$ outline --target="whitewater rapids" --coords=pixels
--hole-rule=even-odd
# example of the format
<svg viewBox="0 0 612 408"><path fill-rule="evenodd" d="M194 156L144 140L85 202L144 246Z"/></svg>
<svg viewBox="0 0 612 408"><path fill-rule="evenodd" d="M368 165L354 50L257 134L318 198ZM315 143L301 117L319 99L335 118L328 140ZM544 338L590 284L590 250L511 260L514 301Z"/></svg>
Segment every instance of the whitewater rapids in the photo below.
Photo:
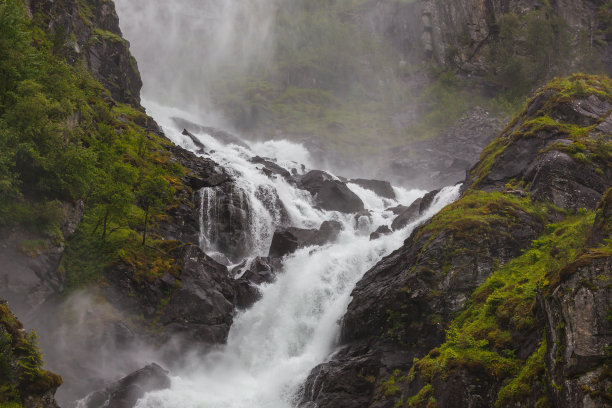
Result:
<svg viewBox="0 0 612 408"><path fill-rule="evenodd" d="M344 229L335 241L323 246L302 248L283 259L283 269L274 283L261 285L262 298L249 309L236 316L226 345L204 356L193 358L189 366L174 372L170 389L146 394L137 404L137 408L288 408L297 405L300 387L315 366L325 361L337 345L341 319L350 301L350 293L362 276L383 257L399 247L415 227L458 197L459 186L444 188L436 197L432 205L420 218L401 230L372 241L368 235L382 225L390 225L394 215L385 209L401 204L409 205L425 191L394 188L397 200L381 198L371 191L349 183L349 188L361 198L372 216L360 216L316 209L310 193L296 188L281 177L271 178L261 172L261 166L248 161L257 155L269 157L288 170L298 174L308 170L310 160L308 152L300 145L285 141L271 141L263 143L247 143L250 147L223 144L204 133L195 135L206 147L207 154L231 174L252 211L249 231L251 256L266 256L274 231L280 222L275 209L261 202L257 190L262 188L276 191L288 215L290 226L316 229L324 220L336 220L343 224ZM173 143L194 151L196 146L174 124L171 117L187 114L158 106L150 102L145 104ZM214 217L202 210L200 244L207 253L215 253L214 241L206 237L207 223L214 223Z"/></svg>

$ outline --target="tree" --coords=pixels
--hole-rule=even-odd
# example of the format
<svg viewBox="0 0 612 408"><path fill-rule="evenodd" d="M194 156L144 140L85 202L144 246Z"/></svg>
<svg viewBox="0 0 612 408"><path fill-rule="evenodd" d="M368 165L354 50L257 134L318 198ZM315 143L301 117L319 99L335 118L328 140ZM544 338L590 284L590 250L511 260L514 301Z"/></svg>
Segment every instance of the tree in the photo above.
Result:
<svg viewBox="0 0 612 408"><path fill-rule="evenodd" d="M110 222L115 221L119 223L127 218L127 212L134 199L132 188L137 176L136 171L132 166L124 163L114 163L108 173L102 171L99 177L100 180L97 187L93 192L90 199L97 205L97 210L99 219L96 228L102 223L102 241L105 242L107 235L107 229Z"/></svg>
<svg viewBox="0 0 612 408"><path fill-rule="evenodd" d="M146 237L150 218L153 214L171 201L174 192L167 180L157 174L153 176L147 176L142 182L138 191L137 196L138 203L145 213L142 246L146 245Z"/></svg>

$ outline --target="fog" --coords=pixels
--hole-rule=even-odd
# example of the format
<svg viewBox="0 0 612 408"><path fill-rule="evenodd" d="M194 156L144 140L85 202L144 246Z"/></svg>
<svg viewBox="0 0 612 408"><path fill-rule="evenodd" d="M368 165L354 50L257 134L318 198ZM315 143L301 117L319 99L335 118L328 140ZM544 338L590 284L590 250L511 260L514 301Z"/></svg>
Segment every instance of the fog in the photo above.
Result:
<svg viewBox="0 0 612 408"><path fill-rule="evenodd" d="M211 87L223 79L230 72L236 76L247 75L255 69L264 69L270 62L274 47L274 23L279 0L116 0L116 5L124 37L130 41L132 53L138 62L144 85L142 92L142 98L195 113L210 125L225 127L230 125L222 119L211 98Z"/></svg>

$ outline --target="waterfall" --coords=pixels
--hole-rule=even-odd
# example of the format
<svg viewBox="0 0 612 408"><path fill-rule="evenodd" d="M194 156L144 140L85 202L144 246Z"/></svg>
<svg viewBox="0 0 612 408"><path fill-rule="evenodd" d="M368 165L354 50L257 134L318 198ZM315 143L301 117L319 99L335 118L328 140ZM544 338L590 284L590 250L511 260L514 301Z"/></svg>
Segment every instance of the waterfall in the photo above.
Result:
<svg viewBox="0 0 612 408"><path fill-rule="evenodd" d="M340 321L348 306L351 292L364 273L401 244L414 228L459 196L459 186L443 188L426 212L405 228L371 241L370 234L383 225L390 225L394 215L388 208L400 205L409 205L426 192L394 187L396 199L384 198L351 182L346 186L360 198L367 210L357 215L324 210L317 206L312 195L289 180L310 170L312 159L303 145L284 140L256 142L225 143L203 131L192 132L204 148L203 154L215 161L233 181L199 190L200 223L199 244L206 253L229 266L261 256L267 256L275 230L280 227L319 228L324 221L337 221L344 228L334 240L323 245L302 247L282 259L282 267L275 282L258 286L262 296L251 308L236 315L227 343L203 356L190 357L191 364L174 371L171 388L146 394L136 405L141 408L287 408L295 406L297 391L311 370L333 352L340 330ZM129 21L122 20L122 27L140 64L144 79L143 104L174 143L194 152L199 150L191 138L185 136L172 118L179 117L198 123L204 113L214 111L207 100L208 89L228 63L243 73L255 62L264 60L272 32L271 27L277 0L179 0L170 2L154 0L151 7L149 0L116 0L118 12ZM266 174L261 157L274 163L283 174ZM195 48L181 46L184 42L203 45ZM215 125L214 117L209 116L205 125ZM154 26L159 21L165 22L163 27ZM187 110L199 112L194 118Z"/></svg>
<svg viewBox="0 0 612 408"><path fill-rule="evenodd" d="M170 389L149 393L137 403L139 408L230 408L234 407L287 408L294 406L297 391L313 367L322 362L333 351L340 329L339 322L350 301L350 293L363 274L383 257L400 246L415 227L457 198L460 186L446 187L436 197L428 210L404 229L370 242L369 234L382 225L389 225L393 218L392 212L386 210L399 204L408 205L425 192L394 187L397 199L388 199L350 182L347 186L363 201L369 213L359 216L323 210L316 207L310 194L281 177L266 175L254 159L262 144L251 144L251 148L235 145L225 145L206 133L194 134L206 148L207 154L233 177L232 186L203 188L200 192L200 243L206 251L220 251L224 224L231 228L244 227L244 257L266 256L275 228L285 225L307 228L318 227L324 220L334 220L343 224L343 230L335 241L322 246L302 248L282 259L282 271L274 283L260 285L262 297L252 308L237 314L226 345L204 356L192 359L192 364L175 372ZM173 142L186 148L193 148L191 139L181 134L170 118L175 112L148 102L150 111ZM304 172L307 168L284 157L274 158L275 163L293 173ZM274 142L268 142L265 150L269 155L282 150L273 148ZM299 146L283 141L284 146L299 150Z"/></svg>

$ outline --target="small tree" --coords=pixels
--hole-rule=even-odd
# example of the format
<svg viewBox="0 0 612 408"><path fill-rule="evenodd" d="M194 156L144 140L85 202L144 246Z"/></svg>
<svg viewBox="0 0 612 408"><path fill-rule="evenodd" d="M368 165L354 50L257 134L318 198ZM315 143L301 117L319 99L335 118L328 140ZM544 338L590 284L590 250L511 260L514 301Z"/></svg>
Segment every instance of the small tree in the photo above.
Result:
<svg viewBox="0 0 612 408"><path fill-rule="evenodd" d="M92 201L96 204L99 220L96 229L102 223L102 241L106 241L108 224L114 220L120 223L127 218L127 212L134 199L134 195L132 191L132 186L136 179L136 170L129 165L122 163L117 163L112 166L109 172L102 172L99 175L100 181L98 186L94 191L91 197Z"/></svg>
<svg viewBox="0 0 612 408"><path fill-rule="evenodd" d="M148 229L148 225L151 217L156 212L160 210L172 200L174 191L170 186L169 182L160 176L148 176L142 181L137 195L138 203L145 213L142 245L146 245L146 237Z"/></svg>

